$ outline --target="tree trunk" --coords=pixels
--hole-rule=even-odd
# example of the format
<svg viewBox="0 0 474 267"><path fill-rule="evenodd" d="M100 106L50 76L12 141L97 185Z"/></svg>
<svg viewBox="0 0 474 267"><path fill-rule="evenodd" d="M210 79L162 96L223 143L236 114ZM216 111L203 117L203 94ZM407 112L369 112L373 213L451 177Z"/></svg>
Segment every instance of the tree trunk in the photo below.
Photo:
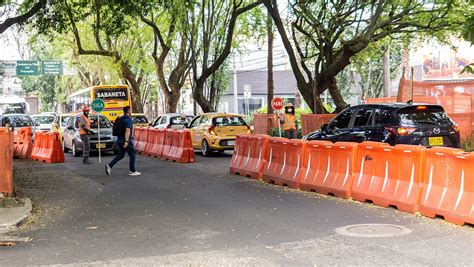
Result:
<svg viewBox="0 0 474 267"><path fill-rule="evenodd" d="M270 15L267 10L267 25L268 47L268 58L267 63L268 67L267 86L267 104L268 102L267 109L267 113L269 114L273 114L274 112L272 107L271 102L274 97L274 90L273 69L273 37L274 39L273 33L272 20L271 15Z"/></svg>
<svg viewBox="0 0 474 267"><path fill-rule="evenodd" d="M349 105L345 102L337 85L336 78L331 76L328 80L328 89L331 96L336 106L336 108L335 112L338 113L347 108Z"/></svg>
<svg viewBox="0 0 474 267"><path fill-rule="evenodd" d="M211 102L206 99L203 94L204 84L198 81L197 80L193 89L193 95L194 99L198 104L201 108L203 112L212 112L215 110L214 109Z"/></svg>
<svg viewBox="0 0 474 267"><path fill-rule="evenodd" d="M133 112L138 113L142 113L143 111L143 106L141 102L140 85L137 81L135 76L128 65L128 64L127 64L123 62L120 63L121 75L129 84L130 89L131 93L132 103L132 108Z"/></svg>

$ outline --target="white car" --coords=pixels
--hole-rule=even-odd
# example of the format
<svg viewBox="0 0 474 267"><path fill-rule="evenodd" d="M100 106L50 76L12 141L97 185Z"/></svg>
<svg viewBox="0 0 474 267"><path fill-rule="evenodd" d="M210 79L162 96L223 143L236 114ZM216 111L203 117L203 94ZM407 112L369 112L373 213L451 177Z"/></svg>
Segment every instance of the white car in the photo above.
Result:
<svg viewBox="0 0 474 267"><path fill-rule="evenodd" d="M36 125L36 129L41 131L45 131L49 132L51 129L52 123L54 122L55 116L53 115L47 115L41 114L39 115L32 115L31 118L35 124Z"/></svg>
<svg viewBox="0 0 474 267"><path fill-rule="evenodd" d="M188 124L194 117L194 116L175 113L170 113L172 114L165 114L159 117L154 121L153 126L154 128L161 129L169 128L170 129L184 129L186 124Z"/></svg>

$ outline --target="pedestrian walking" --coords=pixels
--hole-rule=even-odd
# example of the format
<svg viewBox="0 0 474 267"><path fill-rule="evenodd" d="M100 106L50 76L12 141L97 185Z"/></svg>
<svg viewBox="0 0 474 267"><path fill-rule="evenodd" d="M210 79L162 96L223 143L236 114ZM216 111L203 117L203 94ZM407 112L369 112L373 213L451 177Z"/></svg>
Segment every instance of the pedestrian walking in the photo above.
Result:
<svg viewBox="0 0 474 267"><path fill-rule="evenodd" d="M297 137L297 133L298 123L296 119L294 107L292 103L288 103L285 107L285 112L283 115L283 119L280 120L280 123L283 124L283 128L285 133L285 137L289 139L296 139Z"/></svg>
<svg viewBox="0 0 474 267"><path fill-rule="evenodd" d="M82 115L79 119L79 131L83 146L83 164L91 164L93 163L89 160L90 148L90 135L92 135L95 133L91 130L90 125L91 123L89 117L89 108L85 105L82 110L83 114Z"/></svg>
<svg viewBox="0 0 474 267"><path fill-rule="evenodd" d="M117 138L118 154L114 157L110 163L105 166L106 175L110 175L112 170L113 166L121 160L122 160L126 153L128 154L130 159L129 166L129 176L138 176L142 174L135 169L135 151L133 143L133 121L131 117L131 110L129 105L123 108L124 115L116 119L114 123L113 129L113 133Z"/></svg>

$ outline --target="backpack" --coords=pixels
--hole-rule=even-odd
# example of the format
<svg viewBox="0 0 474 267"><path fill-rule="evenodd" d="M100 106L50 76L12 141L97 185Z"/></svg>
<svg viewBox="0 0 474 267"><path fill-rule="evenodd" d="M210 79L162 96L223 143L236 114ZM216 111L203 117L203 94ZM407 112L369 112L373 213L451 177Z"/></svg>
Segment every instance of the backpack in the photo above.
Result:
<svg viewBox="0 0 474 267"><path fill-rule="evenodd" d="M124 118L123 116L119 116L121 117L117 117L113 124L112 135L118 137L124 137L125 135Z"/></svg>

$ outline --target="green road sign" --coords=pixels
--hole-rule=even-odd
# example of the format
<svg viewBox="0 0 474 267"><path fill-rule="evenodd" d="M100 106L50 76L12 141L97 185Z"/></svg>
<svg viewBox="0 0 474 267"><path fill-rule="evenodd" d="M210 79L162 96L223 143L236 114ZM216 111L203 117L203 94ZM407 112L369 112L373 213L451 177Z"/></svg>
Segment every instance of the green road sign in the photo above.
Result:
<svg viewBox="0 0 474 267"><path fill-rule="evenodd" d="M42 74L45 75L62 75L63 73L62 62L60 61L42 61Z"/></svg>
<svg viewBox="0 0 474 267"><path fill-rule="evenodd" d="M104 101L101 99L95 99L92 103L92 109L96 112L100 112L104 109L105 105Z"/></svg>
<svg viewBox="0 0 474 267"><path fill-rule="evenodd" d="M19 76L29 76L38 75L38 61L29 61L24 60L26 61L17 61L16 70L16 75Z"/></svg>

